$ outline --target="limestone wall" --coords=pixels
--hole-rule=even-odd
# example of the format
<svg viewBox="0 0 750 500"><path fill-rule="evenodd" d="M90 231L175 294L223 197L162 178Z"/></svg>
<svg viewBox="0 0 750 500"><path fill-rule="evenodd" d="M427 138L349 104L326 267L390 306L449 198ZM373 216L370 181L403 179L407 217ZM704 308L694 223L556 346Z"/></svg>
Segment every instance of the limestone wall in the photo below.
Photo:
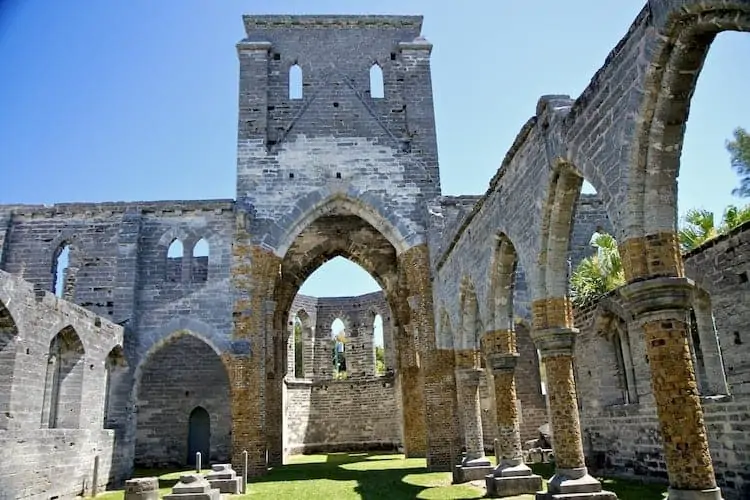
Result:
<svg viewBox="0 0 750 500"><path fill-rule="evenodd" d="M171 338L152 355L142 367L140 387L137 398L137 434L135 460L136 466L155 467L177 467L186 465L194 455L189 453L190 414L199 407L207 411L210 418L210 454L202 457L204 464L226 462L230 455L231 410L229 381L224 365L219 357L207 343L187 333Z"/></svg>
<svg viewBox="0 0 750 500"><path fill-rule="evenodd" d="M113 353L121 352L123 329L90 311L62 300L9 273L0 270L0 447L8 458L0 461L0 490L2 498L48 499L55 496L68 497L90 491L94 480L94 462L98 460L98 483L100 490L108 483L120 457L115 453L116 431L105 428L107 410L111 403L106 398L109 360L122 357Z"/></svg>
<svg viewBox="0 0 750 500"><path fill-rule="evenodd" d="M285 453L313 452L345 450L394 449L402 443L400 431L401 412L397 404L396 389L393 377L382 377L378 379L362 380L344 380L312 381L286 380L286 403L285 416L286 420Z"/></svg>
<svg viewBox="0 0 750 500"><path fill-rule="evenodd" d="M615 292L584 311L577 311L575 320L582 332L576 342L576 378L586 453L592 467L612 474L649 476L666 480L666 470L650 381L650 372L642 332L632 320L619 295ZM747 391L750 350L746 337L750 336L747 326L750 322L750 289L747 278L750 261L750 224L746 224L730 234L716 239L685 256L686 275L709 294L729 392L712 390L711 375L706 369L711 348L696 331L691 337L710 446L717 478L726 498L747 498L750 493L750 399ZM619 359L613 341L614 331L629 336L630 361Z"/></svg>

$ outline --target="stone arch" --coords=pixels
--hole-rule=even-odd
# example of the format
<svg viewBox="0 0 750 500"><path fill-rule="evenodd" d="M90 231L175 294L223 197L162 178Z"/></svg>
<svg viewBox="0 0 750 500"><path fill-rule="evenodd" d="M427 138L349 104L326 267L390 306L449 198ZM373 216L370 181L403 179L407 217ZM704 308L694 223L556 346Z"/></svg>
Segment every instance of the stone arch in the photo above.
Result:
<svg viewBox="0 0 750 500"><path fill-rule="evenodd" d="M310 316L304 308L299 308L293 316L291 323L291 327L290 339L294 355L293 373L295 378L308 378L312 373L310 369L313 361L312 350L312 346L314 330ZM300 327L300 338L296 339L296 322L299 321Z"/></svg>
<svg viewBox="0 0 750 500"><path fill-rule="evenodd" d="M120 391L127 386L128 377L129 373L127 360L122 346L119 344L112 348L105 359L104 397L103 414L103 427L111 429L116 427L124 415L123 414L129 394Z"/></svg>
<svg viewBox="0 0 750 500"><path fill-rule="evenodd" d="M716 2L721 8L714 7L709 4L696 2L690 6L654 5L651 10L656 16L655 24L663 23L654 49L650 52L655 55L648 66L644 87L646 91L641 104L641 116L631 149L631 158L627 174L627 192L624 227L619 228L623 240L661 234L669 240L675 239L677 224L677 183L683 139L691 101L705 58L716 35L723 31L750 31L750 8ZM647 276L680 276L683 272L678 242L673 240L675 251L658 263L646 258L643 251L632 251L633 266L625 265L629 281ZM661 0L653 4L667 4Z"/></svg>
<svg viewBox="0 0 750 500"><path fill-rule="evenodd" d="M514 298L516 271L518 264L518 257L514 246L510 239L503 233L499 233L496 237L496 241L490 271L490 290L488 294L489 301L488 310L491 319L488 322L488 329L501 330L514 330Z"/></svg>
<svg viewBox="0 0 750 500"><path fill-rule="evenodd" d="M461 337L456 344L462 349L478 350L479 346L479 342L483 331L478 301L474 285L468 277L464 277L461 283L459 300L461 315Z"/></svg>
<svg viewBox="0 0 750 500"><path fill-rule="evenodd" d="M189 330L182 329L174 332L152 345L136 369L134 390L137 413L135 455L135 464L139 466L158 467L187 466L189 418L194 408L198 406L204 407L210 416L210 425L212 430L211 449L205 463L228 460L231 446L231 400L229 374L219 350L205 335Z"/></svg>
<svg viewBox="0 0 750 500"><path fill-rule="evenodd" d="M80 337L72 326L67 326L58 331L50 342L48 352L41 420L42 428L61 428L74 429L79 427L82 399L85 359L86 354L83 343Z"/></svg>
<svg viewBox="0 0 750 500"><path fill-rule="evenodd" d="M584 177L569 163L559 161L552 172L548 189L546 203L543 209L543 214L541 232L541 247L538 261L537 284L532 291L539 295L535 298L562 298L568 296L568 281L570 272L568 260L568 254L575 213L576 202L579 196ZM568 317L566 321L567 326L572 324L572 318Z"/></svg>
<svg viewBox="0 0 750 500"><path fill-rule="evenodd" d="M386 238L396 250L397 254L401 254L411 246L407 239L410 235L404 224L397 215L389 213L379 200L376 195L368 193L345 193L325 190L311 193L303 197L297 204L293 213L302 215L294 219L288 216L277 224L281 227L289 228L279 239L276 249L276 255L283 257L296 239L304 229L321 216L343 214L357 216L374 228Z"/></svg>
<svg viewBox="0 0 750 500"><path fill-rule="evenodd" d="M15 365L17 350L17 343L19 336L19 330L16 321L2 300L0 300L0 429L6 429L9 423L9 419L11 415L11 398L14 379Z"/></svg>

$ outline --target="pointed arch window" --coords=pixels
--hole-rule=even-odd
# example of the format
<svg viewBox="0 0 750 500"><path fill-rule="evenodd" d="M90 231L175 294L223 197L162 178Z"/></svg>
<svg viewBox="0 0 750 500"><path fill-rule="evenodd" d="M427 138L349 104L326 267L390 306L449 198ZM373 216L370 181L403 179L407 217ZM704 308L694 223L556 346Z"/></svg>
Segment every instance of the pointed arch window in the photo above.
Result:
<svg viewBox="0 0 750 500"><path fill-rule="evenodd" d="M193 246L192 257L192 282L206 282L208 275L208 267L210 254L209 251L209 244L203 237Z"/></svg>
<svg viewBox="0 0 750 500"><path fill-rule="evenodd" d="M296 63L290 67L289 72L289 99L295 100L302 99L303 95L303 73L301 67Z"/></svg>
<svg viewBox="0 0 750 500"><path fill-rule="evenodd" d="M184 249L183 243L178 239L174 239L170 244L168 248L166 262L166 281L177 282L182 281L182 269Z"/></svg>
<svg viewBox="0 0 750 500"><path fill-rule="evenodd" d="M52 291L56 296L61 298L68 294L65 293L72 289L72 277L69 271L70 263L70 246L67 242L63 242L57 249L54 254L52 270L53 280L52 287Z"/></svg>
<svg viewBox="0 0 750 500"><path fill-rule="evenodd" d="M373 98L384 98L384 82L382 69L377 63L373 63L373 64L370 68L370 96Z"/></svg>

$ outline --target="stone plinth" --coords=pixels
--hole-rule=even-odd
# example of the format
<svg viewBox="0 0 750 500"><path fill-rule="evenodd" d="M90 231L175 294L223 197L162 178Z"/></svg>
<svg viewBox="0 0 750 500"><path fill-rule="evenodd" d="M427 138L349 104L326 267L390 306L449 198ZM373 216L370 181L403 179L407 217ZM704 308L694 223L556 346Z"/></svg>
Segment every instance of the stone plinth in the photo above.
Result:
<svg viewBox="0 0 750 500"><path fill-rule="evenodd" d="M481 458L470 460L465 460L459 465L455 465L455 472L454 476L457 483L461 483L478 480L482 480L493 471L493 467L486 457L481 457Z"/></svg>
<svg viewBox="0 0 750 500"><path fill-rule="evenodd" d="M124 496L124 500L159 500L159 493L158 478L154 477L147 477L145 478L136 478L125 481Z"/></svg>
<svg viewBox="0 0 750 500"><path fill-rule="evenodd" d="M542 489L542 479L540 475L535 475L527 465L523 463L513 465L507 465L501 464L490 474L485 477L485 480L488 496L493 497L505 497L526 494L532 494Z"/></svg>
<svg viewBox="0 0 750 500"><path fill-rule="evenodd" d="M210 483L202 475L196 474L189 474L180 476L180 481L172 488L172 493L164 496L164 500L220 500L220 490L211 488Z"/></svg>
<svg viewBox="0 0 750 500"><path fill-rule="evenodd" d="M236 472L232 469L231 464L214 464L212 467L212 472L206 475L206 478L210 484L211 488L217 489L222 493L237 494L241 493L241 478L237 477Z"/></svg>
<svg viewBox="0 0 750 500"><path fill-rule="evenodd" d="M536 492L536 500L617 500L616 494L612 492L602 490L601 483L589 475L585 467L573 469L567 469L557 468L555 475L548 481L548 492Z"/></svg>

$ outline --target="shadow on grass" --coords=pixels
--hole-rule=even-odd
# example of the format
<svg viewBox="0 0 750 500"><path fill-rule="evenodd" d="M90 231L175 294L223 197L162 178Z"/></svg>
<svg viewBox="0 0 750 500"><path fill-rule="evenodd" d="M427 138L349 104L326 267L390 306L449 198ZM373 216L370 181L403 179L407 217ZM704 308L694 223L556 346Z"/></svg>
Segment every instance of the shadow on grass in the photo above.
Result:
<svg viewBox="0 0 750 500"><path fill-rule="evenodd" d="M451 486L449 473L433 473L424 466L424 460L405 460L397 455L378 453L330 453L325 456L325 461L307 461L303 455L298 463L293 463L273 469L266 475L249 480L250 484L260 485L264 483L285 483L322 480L340 483L353 482L351 491L364 500L386 499L390 500L424 498L419 494L431 489L440 490L451 488L451 492L435 492L438 496L431 496L427 498L478 499L483 497L483 491L467 485L459 485ZM325 481L308 489L315 490L315 498L325 496ZM335 491L331 484L331 495Z"/></svg>

